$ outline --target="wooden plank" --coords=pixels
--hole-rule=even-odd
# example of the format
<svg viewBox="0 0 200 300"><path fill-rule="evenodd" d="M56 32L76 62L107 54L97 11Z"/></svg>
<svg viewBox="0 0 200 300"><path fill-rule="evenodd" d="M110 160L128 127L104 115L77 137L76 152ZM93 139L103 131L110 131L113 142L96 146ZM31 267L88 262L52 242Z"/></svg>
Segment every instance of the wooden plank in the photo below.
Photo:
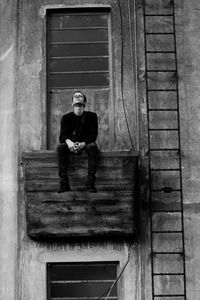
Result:
<svg viewBox="0 0 200 300"><path fill-rule="evenodd" d="M138 156L130 156L129 152L126 157L123 152L120 153L116 153L120 156L115 157L113 153L103 153L99 156L97 172L96 176L97 178L96 182L99 190L103 190L112 189L133 190L136 179L137 164ZM42 152L40 157L36 151L31 157L31 153L25 154L25 167L26 187L27 191L54 191L58 189L58 181L59 183L57 160L55 153L48 153ZM83 155L77 156L73 154L70 158L68 171L71 184L74 190L84 190L87 177L87 156Z"/></svg>
<svg viewBox="0 0 200 300"><path fill-rule="evenodd" d="M38 238L51 237L66 237L71 238L75 237L108 236L132 236L136 231L136 220L137 220L135 207L137 206L137 165L138 157L129 153L119 152L116 157L113 153L100 153L99 159L96 184L98 192L94 193L87 192L85 187L87 176L87 155L71 156L70 160L69 171L70 184L73 191L61 194L57 193L59 179L58 174L57 157L55 152L49 152L43 152L25 153L23 157L26 182L25 187L26 197L27 232L30 237Z"/></svg>
<svg viewBox="0 0 200 300"><path fill-rule="evenodd" d="M109 158L105 158L99 159L97 161L97 168L100 170L107 170L111 167L115 169L126 168L127 164L130 167L137 163L137 157L129 159L127 158L119 158L107 157ZM58 168L58 162L57 158L53 159L32 159L25 161L24 160L26 169L37 169L44 168L42 169L49 168ZM87 156L83 157L79 156L78 157L74 156L73 159L69 159L69 168L70 170L74 169L83 168L87 168Z"/></svg>
<svg viewBox="0 0 200 300"><path fill-rule="evenodd" d="M66 234L66 232L63 227L59 228L54 231L50 228L40 228L36 230L32 229L28 229L28 233L29 237L36 239L41 239L56 238L56 239L63 238L61 239L66 238L71 239L79 237L80 238L86 238L84 237L91 238L113 238L117 237L124 238L128 238L133 237L133 230L130 226L130 224L123 228L122 229L121 224L120 223L118 228L117 226L110 228L103 228L103 229L96 226L91 227L87 230L81 226L76 226L76 228L71 228L69 225L69 229Z"/></svg>
<svg viewBox="0 0 200 300"><path fill-rule="evenodd" d="M92 194L86 192L82 193L73 193L69 192L61 195L56 193L36 193L28 194L27 207L27 212L28 234L32 237L39 237L43 236L54 237L73 237L77 236L114 235L123 234L128 235L133 233L135 229L133 214L133 201L130 193L121 193L119 198L118 193L99 193L91 195Z"/></svg>
<svg viewBox="0 0 200 300"><path fill-rule="evenodd" d="M57 156L57 154L55 150L33 150L31 151L24 151L22 154L22 158L25 159L34 160L37 158L42 160L48 158L56 158ZM138 153L137 152L129 151L99 151L98 156L101 157L111 157L115 158L122 157L138 157ZM85 152L84 152L79 156L87 156Z"/></svg>
<svg viewBox="0 0 200 300"><path fill-rule="evenodd" d="M174 28L173 27L173 17L163 16L147 16L146 19L146 32L149 33L155 33L159 31L159 32L166 33L173 32Z"/></svg>
<svg viewBox="0 0 200 300"><path fill-rule="evenodd" d="M132 218L132 213L130 207L122 208L117 207L112 209L109 205L107 208L101 206L101 209L95 209L80 211L78 209L74 210L70 210L68 203L41 203L43 204L37 203L29 203L29 220L32 220L33 223L35 219L41 219L47 226L58 227L64 226L69 227L69 225L74 227L79 226L83 226L87 228L89 226L105 226L109 226L108 223L112 226L121 222L127 223L131 222Z"/></svg>
<svg viewBox="0 0 200 300"><path fill-rule="evenodd" d="M131 191L134 187L134 184L130 184L130 180L117 180L110 183L105 179L104 181L98 182L98 178L96 181L96 187L98 191L106 191L111 190L115 191L120 190L124 191L127 190ZM34 192L39 191L57 191L58 189L59 180L55 181L56 180L42 180L44 181L36 180L26 181L26 190ZM86 178L80 179L79 180L75 179L69 178L70 184L71 187L73 191L85 191L86 189Z"/></svg>
<svg viewBox="0 0 200 300"><path fill-rule="evenodd" d="M125 182L129 183L133 179L134 175L129 169L126 174L123 170L116 169L110 170L112 171L99 169L98 168L96 178L97 176L97 181L102 182L102 184L106 182L109 184L114 184L115 180L117 182L121 180L125 183ZM58 180L58 170L57 168L47 169L49 168L44 168L38 169L40 168L33 169L33 168L28 170L26 174L26 178L27 182L33 180L45 181L52 180ZM87 176L87 168L83 169L69 169L68 171L69 177L73 180L71 181L78 180L83 181Z"/></svg>
<svg viewBox="0 0 200 300"><path fill-rule="evenodd" d="M134 194L132 191L104 191L93 194L86 191L84 192L77 192L73 191L73 192L62 193L60 194L56 192L31 192L27 193L27 198L34 202L34 201L42 203L42 202L49 203L53 202L54 203L58 202L59 203L66 202L70 205L71 202L75 205L84 205L84 208L88 206L94 206L98 205L99 206L104 205L104 201L107 205L123 205L127 204L123 202L129 201L133 204Z"/></svg>
<svg viewBox="0 0 200 300"><path fill-rule="evenodd" d="M34 180L58 180L58 168L54 168L48 169L47 167L45 168L31 168L26 171L26 179L27 181ZM117 169L114 168L109 171L107 168L107 170L101 169L99 168L97 172L97 180L99 181L103 180L103 182L106 178L106 181L112 181L112 183L115 179L116 181L121 180L124 174L124 171L120 169L116 168ZM74 169L70 168L68 174L69 172L69 177L75 180L79 178L85 179L83 178L85 177L86 179L87 173L87 168L78 169L74 174ZM127 172L125 176L125 178L129 179L133 179L133 175L128 169Z"/></svg>

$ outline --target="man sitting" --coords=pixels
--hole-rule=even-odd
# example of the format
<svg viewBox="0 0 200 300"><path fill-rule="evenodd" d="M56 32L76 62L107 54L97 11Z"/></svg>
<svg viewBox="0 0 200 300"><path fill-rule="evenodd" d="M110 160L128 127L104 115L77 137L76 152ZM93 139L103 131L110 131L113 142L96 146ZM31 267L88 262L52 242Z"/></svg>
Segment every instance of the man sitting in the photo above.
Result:
<svg viewBox="0 0 200 300"><path fill-rule="evenodd" d="M96 143L98 132L98 121L96 113L87 111L84 111L87 100L85 96L82 92L76 92L72 98L72 102L73 112L68 113L63 116L61 120L61 124L59 140L61 144L57 147L59 168L60 184L58 192L60 193L70 191L69 179L67 170L69 154L72 153L76 155L80 153L84 150L88 155L88 168L87 187L88 191L92 192L96 192L95 184L96 164L96 160L98 149Z"/></svg>

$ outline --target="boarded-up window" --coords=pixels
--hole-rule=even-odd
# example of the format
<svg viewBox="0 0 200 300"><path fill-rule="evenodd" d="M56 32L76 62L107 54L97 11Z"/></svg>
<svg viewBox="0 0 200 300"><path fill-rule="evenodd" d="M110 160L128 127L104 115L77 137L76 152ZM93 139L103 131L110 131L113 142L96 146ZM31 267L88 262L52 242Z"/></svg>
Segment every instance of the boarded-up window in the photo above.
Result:
<svg viewBox="0 0 200 300"><path fill-rule="evenodd" d="M47 59L48 89L59 89L74 88L78 87L82 88L107 87L109 86L109 55L108 20L108 11L104 9L80 9L57 10L48 11L47 18Z"/></svg>
<svg viewBox="0 0 200 300"><path fill-rule="evenodd" d="M117 263L111 263L108 262L104 263L47 263L47 299L50 300L57 299L61 300L68 299L75 299L77 300L86 299L94 300L102 297L103 300L108 295L108 299L117 300L117 284L114 285L110 292L110 289L117 277Z"/></svg>

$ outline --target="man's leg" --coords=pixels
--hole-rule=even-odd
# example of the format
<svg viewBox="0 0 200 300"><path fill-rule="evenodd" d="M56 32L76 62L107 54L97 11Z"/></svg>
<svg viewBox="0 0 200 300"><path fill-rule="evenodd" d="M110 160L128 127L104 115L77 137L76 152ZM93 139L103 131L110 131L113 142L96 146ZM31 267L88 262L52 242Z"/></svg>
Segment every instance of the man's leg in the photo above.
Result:
<svg viewBox="0 0 200 300"><path fill-rule="evenodd" d="M84 150L87 152L88 156L88 174L87 189L91 192L96 192L95 185L95 181L96 177L95 177L97 166L97 160L98 148L96 144L97 143L91 143L86 145Z"/></svg>
<svg viewBox="0 0 200 300"><path fill-rule="evenodd" d="M68 146L65 144L60 144L57 148L58 158L59 174L60 180L60 184L58 192L61 193L66 191L70 191L70 189L67 168L68 170L68 164L69 156L70 152Z"/></svg>

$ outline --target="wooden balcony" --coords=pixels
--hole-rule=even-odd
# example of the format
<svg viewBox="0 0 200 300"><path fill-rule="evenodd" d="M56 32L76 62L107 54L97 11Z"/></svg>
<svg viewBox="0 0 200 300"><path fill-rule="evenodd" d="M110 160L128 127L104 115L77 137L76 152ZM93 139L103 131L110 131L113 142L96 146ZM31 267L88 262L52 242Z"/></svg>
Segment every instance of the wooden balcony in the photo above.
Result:
<svg viewBox="0 0 200 300"><path fill-rule="evenodd" d="M25 183L26 207L27 234L32 238L64 238L87 237L133 237L137 229L136 222L138 213L137 194L137 169L138 157L135 153L129 152L107 152L99 153L96 185L98 193L89 193L85 188L87 176L87 157L84 153L78 156L71 154L69 169L69 175L72 191L60 194L57 191L59 182L57 156L55 152L50 151L23 152L23 159Z"/></svg>

